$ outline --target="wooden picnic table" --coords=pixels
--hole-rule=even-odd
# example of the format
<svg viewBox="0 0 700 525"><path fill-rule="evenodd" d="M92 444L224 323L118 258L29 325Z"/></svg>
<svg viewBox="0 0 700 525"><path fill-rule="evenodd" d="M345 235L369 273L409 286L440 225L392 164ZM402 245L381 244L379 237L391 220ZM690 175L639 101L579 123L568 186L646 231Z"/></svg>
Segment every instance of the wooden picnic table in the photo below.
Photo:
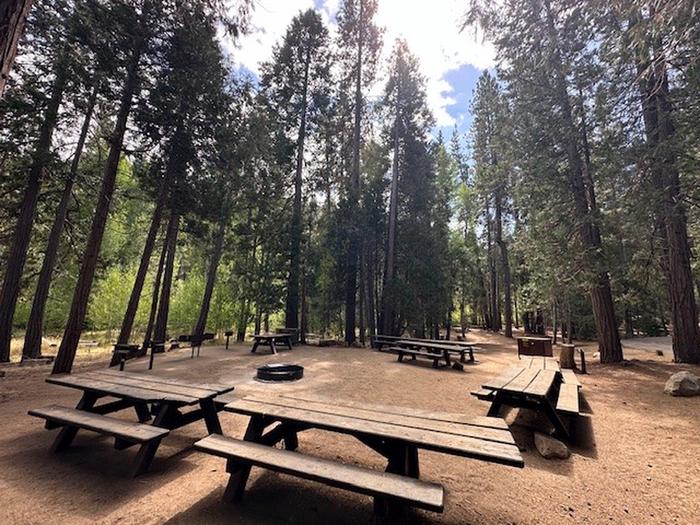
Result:
<svg viewBox="0 0 700 525"><path fill-rule="evenodd" d="M216 436L195 443L196 448L229 459L227 471L231 474L225 494L225 500L236 501L242 497L252 464L370 495L375 496L375 512L385 514L389 498L436 511L442 511L442 487L418 481L420 474L418 450L421 449L522 468L524 463L512 435L501 418L483 417L470 418L459 415L309 396L280 395L276 396L251 396L236 400L225 406L224 410L251 417L243 440ZM296 453L272 448L267 459L264 452L283 440L287 451L295 451L298 446L298 432L314 429L353 436L365 445L385 457L387 462L386 473ZM374 484L376 477L393 475ZM258 443L245 447L240 446L246 442Z"/></svg>
<svg viewBox="0 0 700 525"><path fill-rule="evenodd" d="M575 415L579 414L579 392L581 385L573 373L565 375L554 359L538 357L524 360L524 366L510 367L498 376L482 384L482 390L473 393L476 397L492 402L488 416L498 416L503 405L521 408L528 408L542 412L552 424L557 435L569 438L569 431L560 414Z"/></svg>
<svg viewBox="0 0 700 525"><path fill-rule="evenodd" d="M274 333L270 334L257 334L252 336L254 341L251 353L255 353L257 349L261 344L264 345L269 346L273 354L278 354L277 350L276 343L281 342L287 346L289 350L292 350L292 335L287 333Z"/></svg>
<svg viewBox="0 0 700 525"><path fill-rule="evenodd" d="M424 349L432 353L442 353L443 355L447 355L447 366L450 366L449 357L450 354L456 354L460 356L460 362L466 362L465 355L469 353L471 363L475 362L473 351L473 346L456 346L448 344L444 342L427 340L406 339L404 340L400 340L395 343L399 346L405 346L409 348Z"/></svg>
<svg viewBox="0 0 700 525"><path fill-rule="evenodd" d="M215 383L198 383L161 377L148 374L109 370L100 370L83 373L49 377L45 380L49 383L81 390L83 394L75 409L53 405L42 409L31 410L29 414L47 419L47 428L62 427L52 446L52 451L59 451L69 447L80 427L117 437L115 448L122 448L139 443L141 447L136 457L135 476L147 470L160 444L161 440L169 431L203 419L210 434L221 434L221 428L218 415L224 404L215 402L215 397L233 390L233 386ZM125 409L134 409L139 423L132 423L105 415ZM97 401L103 398L116 398L116 400L96 405ZM184 412L184 408L196 407Z"/></svg>

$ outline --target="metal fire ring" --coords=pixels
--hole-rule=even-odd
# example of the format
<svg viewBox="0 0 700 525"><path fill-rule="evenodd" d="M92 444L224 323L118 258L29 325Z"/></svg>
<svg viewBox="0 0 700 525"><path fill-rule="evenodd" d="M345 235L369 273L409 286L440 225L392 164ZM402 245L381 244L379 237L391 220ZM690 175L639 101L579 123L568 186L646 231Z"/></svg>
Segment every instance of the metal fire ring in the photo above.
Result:
<svg viewBox="0 0 700 525"><path fill-rule="evenodd" d="M293 381L301 379L303 376L304 370L303 366L291 364L283 364L269 364L262 366L257 369L257 374L256 378L261 381L270 382Z"/></svg>

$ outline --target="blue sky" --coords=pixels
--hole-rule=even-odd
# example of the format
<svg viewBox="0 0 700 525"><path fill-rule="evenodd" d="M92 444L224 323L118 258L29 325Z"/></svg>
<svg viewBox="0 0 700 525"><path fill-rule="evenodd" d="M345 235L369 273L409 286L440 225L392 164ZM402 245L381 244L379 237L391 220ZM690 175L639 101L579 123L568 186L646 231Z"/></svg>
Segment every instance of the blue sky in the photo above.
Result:
<svg viewBox="0 0 700 525"><path fill-rule="evenodd" d="M380 63L385 63L396 38L405 38L412 51L420 60L423 73L427 80L426 90L429 105L436 119L436 131L441 130L446 138L450 138L455 122L461 135L468 131L472 120L469 111L469 105L476 82L482 71L493 67L495 54L491 45L484 42L471 31L460 32L460 23L465 7L464 0L431 0L427 9L426 3L413 0L379 0L378 10L375 20L384 30L384 47ZM251 33L243 38L236 49L230 43L224 42L238 66L257 73L259 64L270 57L272 46L280 40L293 16L302 10L314 7L321 13L333 34L335 30L335 18L340 0L256 0ZM370 98L380 95L384 79L380 73L375 86L369 94Z"/></svg>

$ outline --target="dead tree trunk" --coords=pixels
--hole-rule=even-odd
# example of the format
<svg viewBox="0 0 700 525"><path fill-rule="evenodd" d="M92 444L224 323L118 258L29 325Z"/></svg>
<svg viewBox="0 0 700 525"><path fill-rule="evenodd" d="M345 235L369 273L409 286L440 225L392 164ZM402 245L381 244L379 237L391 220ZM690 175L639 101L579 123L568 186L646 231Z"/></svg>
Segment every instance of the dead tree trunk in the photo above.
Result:
<svg viewBox="0 0 700 525"><path fill-rule="evenodd" d="M44 314L57 257L62 233L69 205L71 201L73 187L77 174L80 160L90 126L99 88L99 82L95 82L87 106L80 133L69 171L63 189L49 236L28 321L23 350L23 355L29 358L38 358L41 354L41 341L43 332Z"/></svg>
<svg viewBox="0 0 700 525"><path fill-rule="evenodd" d="M3 94L5 89L6 82L10 74L15 57L18 43L23 32L25 21L32 6L33 0L4 0L0 5L0 98Z"/></svg>
<svg viewBox="0 0 700 525"><path fill-rule="evenodd" d="M73 298L69 316L52 373L66 373L70 372L85 319L95 271L116 182L116 176L129 114L131 110L133 97L138 87L139 64L146 42L146 25L152 5L152 0L146 0L134 38L134 43L127 70L127 74L113 131L110 141L110 150L104 170L102 185L97 201L95 214L90 232Z"/></svg>
<svg viewBox="0 0 700 525"><path fill-rule="evenodd" d="M20 282L26 259L32 232L44 170L50 158L52 139L67 79L67 71L60 56L55 69L55 77L33 154L25 191L20 207L12 241L6 257L5 273L0 296L0 362L9 362L13 320L20 289Z"/></svg>

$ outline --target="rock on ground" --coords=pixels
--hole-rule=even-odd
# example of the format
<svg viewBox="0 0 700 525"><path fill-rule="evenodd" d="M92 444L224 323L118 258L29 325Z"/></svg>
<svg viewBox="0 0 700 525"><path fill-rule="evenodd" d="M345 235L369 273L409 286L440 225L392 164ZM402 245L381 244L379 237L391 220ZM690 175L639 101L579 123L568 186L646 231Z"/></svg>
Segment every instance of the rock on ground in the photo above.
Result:
<svg viewBox="0 0 700 525"><path fill-rule="evenodd" d="M570 456L570 452L566 444L557 439L539 432L534 432L534 443L539 453L546 459L566 459Z"/></svg>
<svg viewBox="0 0 700 525"><path fill-rule="evenodd" d="M665 385L664 392L673 396L689 396L700 395L700 377L696 376L688 371L684 371L673 374L668 380Z"/></svg>

